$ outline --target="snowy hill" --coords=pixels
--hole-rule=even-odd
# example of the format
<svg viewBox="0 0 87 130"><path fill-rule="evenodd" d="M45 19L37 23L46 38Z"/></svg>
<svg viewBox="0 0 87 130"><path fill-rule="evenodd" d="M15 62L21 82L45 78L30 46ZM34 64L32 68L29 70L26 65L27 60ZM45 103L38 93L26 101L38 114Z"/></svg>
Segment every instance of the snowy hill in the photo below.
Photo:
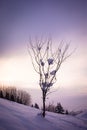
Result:
<svg viewBox="0 0 87 130"><path fill-rule="evenodd" d="M86 111L82 114L75 117L68 115L63 115L47 112L46 114L46 118L42 118L39 113L40 113L40 110L34 109L36 108L32 108L28 106L27 106L12 102L2 99L0 99L0 130L87 130L87 111ZM85 117L85 121L83 118L81 117Z"/></svg>
<svg viewBox="0 0 87 130"><path fill-rule="evenodd" d="M86 124L87 122L87 110L84 110L84 111L76 116L79 118L85 120Z"/></svg>

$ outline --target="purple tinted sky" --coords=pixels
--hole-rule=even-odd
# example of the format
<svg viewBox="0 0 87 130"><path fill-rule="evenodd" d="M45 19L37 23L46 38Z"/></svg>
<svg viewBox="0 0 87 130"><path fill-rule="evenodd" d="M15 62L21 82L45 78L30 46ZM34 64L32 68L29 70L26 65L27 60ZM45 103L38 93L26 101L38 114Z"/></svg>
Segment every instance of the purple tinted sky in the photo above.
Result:
<svg viewBox="0 0 87 130"><path fill-rule="evenodd" d="M51 35L53 39L54 38L59 38L59 40L64 39L68 36L68 40L72 40L77 37L77 39L83 37L85 38L87 33L87 0L0 0L0 56L5 56L9 54L15 53L18 50L24 47L26 47L26 40L27 42L29 40L29 36L34 36L32 37L39 36L46 36Z"/></svg>
<svg viewBox="0 0 87 130"><path fill-rule="evenodd" d="M71 44L70 49L77 47L77 48L76 52L72 55L68 61L64 63L62 67L60 69L57 76L58 82L54 85L56 89L58 86L58 92L52 94L54 95L50 97L54 100L58 100L58 96L60 92L60 98L59 100L63 99L66 103L65 99L70 99L70 95L72 97L84 96L86 101L86 98L87 100L87 0L0 0L0 84L10 85L19 87L28 88L39 88L38 81L38 77L35 71L34 70L28 55L26 46L29 40L30 35L33 38L42 36L47 37L52 36L53 42L54 40L57 44L58 43L62 40L67 41L67 42L71 40ZM35 89L34 99L40 99L39 92L38 93ZM72 105L72 101L71 100L67 100L67 103ZM79 100L80 103L85 104L85 100ZM73 101L74 105L76 100L74 97ZM76 101L76 105L80 104L77 102ZM38 102L39 100L35 101Z"/></svg>

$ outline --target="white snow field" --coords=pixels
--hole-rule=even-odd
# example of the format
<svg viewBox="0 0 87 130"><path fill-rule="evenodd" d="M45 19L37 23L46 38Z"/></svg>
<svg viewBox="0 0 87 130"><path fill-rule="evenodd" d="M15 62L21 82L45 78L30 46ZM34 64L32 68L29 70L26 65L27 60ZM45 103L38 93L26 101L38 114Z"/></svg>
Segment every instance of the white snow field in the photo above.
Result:
<svg viewBox="0 0 87 130"><path fill-rule="evenodd" d="M41 117L40 113L41 111L37 109L28 106L22 105L17 103L2 99L0 99L0 130L87 130L87 111L86 111L81 114L80 114L77 116L64 115L52 113L50 112L46 112L46 116L45 118Z"/></svg>

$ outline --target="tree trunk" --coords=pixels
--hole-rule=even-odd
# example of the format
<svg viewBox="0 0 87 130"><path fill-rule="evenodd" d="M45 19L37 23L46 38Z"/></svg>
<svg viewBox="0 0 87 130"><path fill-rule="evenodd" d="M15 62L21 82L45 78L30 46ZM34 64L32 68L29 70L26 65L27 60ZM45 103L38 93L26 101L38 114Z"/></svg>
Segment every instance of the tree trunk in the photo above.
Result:
<svg viewBox="0 0 87 130"><path fill-rule="evenodd" d="M45 116L45 100L46 96L45 91L41 92L43 93L43 113L42 114L44 118Z"/></svg>

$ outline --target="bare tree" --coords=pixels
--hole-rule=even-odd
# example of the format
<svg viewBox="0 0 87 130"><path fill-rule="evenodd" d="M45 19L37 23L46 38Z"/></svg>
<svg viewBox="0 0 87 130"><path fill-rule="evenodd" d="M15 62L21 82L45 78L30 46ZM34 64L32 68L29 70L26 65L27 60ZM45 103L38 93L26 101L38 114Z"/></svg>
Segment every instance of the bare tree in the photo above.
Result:
<svg viewBox="0 0 87 130"><path fill-rule="evenodd" d="M56 76L57 72L59 69L61 65L71 54L68 54L67 49L68 51L69 45L70 44L64 44L63 40L56 48L52 46L52 40L42 41L44 40L36 40L35 43L30 39L28 47L28 51L31 58L32 63L35 70L39 75L39 84L42 91L43 107L43 112L42 114L44 118L45 116L45 105L46 97L51 87L56 81Z"/></svg>

